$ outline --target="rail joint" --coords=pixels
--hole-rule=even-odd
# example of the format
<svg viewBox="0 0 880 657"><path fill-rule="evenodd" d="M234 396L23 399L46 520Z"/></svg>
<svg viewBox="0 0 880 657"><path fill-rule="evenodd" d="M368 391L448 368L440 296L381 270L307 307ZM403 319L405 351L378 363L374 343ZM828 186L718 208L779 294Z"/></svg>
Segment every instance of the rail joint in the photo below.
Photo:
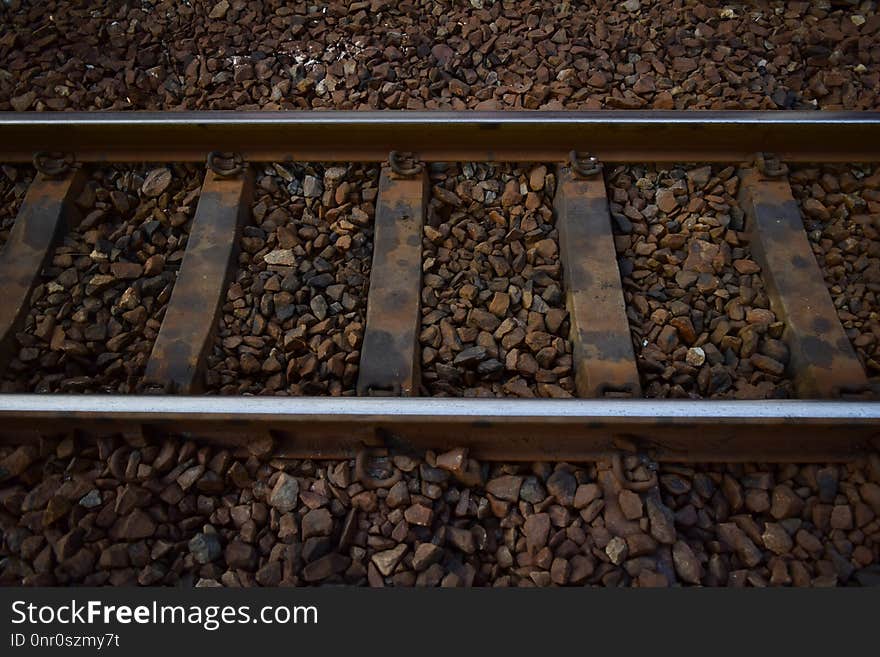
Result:
<svg viewBox="0 0 880 657"><path fill-rule="evenodd" d="M240 153L213 151L207 155L206 165L208 169L221 178L231 178L239 175L244 171L245 163Z"/></svg>
<svg viewBox="0 0 880 657"><path fill-rule="evenodd" d="M46 178L56 179L61 177L74 168L76 161L74 154L57 151L50 152L46 151L40 151L33 154L32 162L35 169Z"/></svg>
<svg viewBox="0 0 880 657"><path fill-rule="evenodd" d="M762 152L757 152L753 159L753 167L765 178L780 178L788 175L789 169L787 165L781 161L782 160L772 153Z"/></svg>
<svg viewBox="0 0 880 657"><path fill-rule="evenodd" d="M393 174L398 177L405 178L410 178L419 174L423 171L424 167L423 163L417 159L413 153L403 153L396 151L390 151L388 157L388 164Z"/></svg>
<svg viewBox="0 0 880 657"><path fill-rule="evenodd" d="M579 178L588 178L602 173L603 169L603 164L594 156L588 153L580 152L573 150L569 154L569 165L572 172Z"/></svg>

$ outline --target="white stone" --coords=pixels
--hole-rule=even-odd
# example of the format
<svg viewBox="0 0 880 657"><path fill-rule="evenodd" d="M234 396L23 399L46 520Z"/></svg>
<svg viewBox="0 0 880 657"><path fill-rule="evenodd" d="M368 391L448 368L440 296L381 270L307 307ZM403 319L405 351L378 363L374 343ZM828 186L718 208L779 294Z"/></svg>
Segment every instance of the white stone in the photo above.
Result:
<svg viewBox="0 0 880 657"><path fill-rule="evenodd" d="M698 367L702 366L706 358L704 350L699 347L691 347L686 354L686 362L693 367Z"/></svg>
<svg viewBox="0 0 880 657"><path fill-rule="evenodd" d="M269 265L284 266L294 266L296 263L295 255L291 249L277 249L266 254L264 258L265 263Z"/></svg>
<svg viewBox="0 0 880 657"><path fill-rule="evenodd" d="M303 192L305 197L310 198L315 198L320 196L323 192L323 185L319 179L308 174L304 179L303 184Z"/></svg>

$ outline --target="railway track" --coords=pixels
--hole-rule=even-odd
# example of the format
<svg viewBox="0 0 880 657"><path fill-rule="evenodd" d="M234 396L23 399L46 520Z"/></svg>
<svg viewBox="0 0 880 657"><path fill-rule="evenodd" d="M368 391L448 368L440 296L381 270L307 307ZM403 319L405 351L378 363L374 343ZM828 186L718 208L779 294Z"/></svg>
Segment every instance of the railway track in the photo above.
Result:
<svg viewBox="0 0 880 657"><path fill-rule="evenodd" d="M270 444L279 455L330 458L353 455L366 447L389 447L401 451L463 446L476 457L507 460L590 459L620 450L643 452L664 461L844 461L877 446L880 412L875 375L859 358L822 276L789 181L788 164L878 161L880 118L865 113L627 112L552 113L265 113L0 114L0 161L35 164L37 171L0 255L6 302L0 309L0 352L5 370L21 377L30 369L20 356L22 330L34 331L34 296L63 236L83 221L76 203L92 167L121 162L208 163L187 235L173 234L186 247L157 315L150 357L133 380L131 395L0 394L0 438L17 443L74 430L96 437L119 433L135 443L151 436L199 437L227 445ZM372 220L372 250L362 332L355 337L336 396L270 396L208 396L207 374L242 240L251 224L256 169L264 163L298 164L307 162L380 163ZM461 319L474 347L458 347L450 357L465 381L492 380L501 369L535 369L537 385L521 392L547 399L429 398L425 370L443 350L426 351L425 314L426 239L442 249L444 236L428 220L433 166L449 162L547 162L544 180L552 179L552 221L546 229L504 225L499 242L519 244L528 267L528 304L534 303L533 289L556 287L565 318L550 323L520 300L529 339L510 366L481 335L500 341L518 329L505 310L511 297L502 288L483 295L504 308L496 314L473 306ZM708 241L658 243L670 267L691 260L689 285L716 285L720 304L733 281L715 261L727 252L751 297L766 298L748 316L718 330L753 389L793 398L748 399L748 394L692 394L720 399L645 399L651 381L696 377L731 358L725 351L708 352L708 337L685 336L695 328L671 321L651 335L685 354L670 371L635 347L629 318L638 287L619 264L620 235L611 180L626 163L684 163L722 164L708 173L710 203L724 205L721 193L730 188L744 214L741 228L708 226ZM290 356L310 349L306 331L272 335L292 377L307 361ZM260 254L278 278L297 270L299 256L293 246ZM663 192L669 201L695 183L686 177ZM543 257L539 243L553 229L559 236ZM728 246L700 250L718 236Z"/></svg>

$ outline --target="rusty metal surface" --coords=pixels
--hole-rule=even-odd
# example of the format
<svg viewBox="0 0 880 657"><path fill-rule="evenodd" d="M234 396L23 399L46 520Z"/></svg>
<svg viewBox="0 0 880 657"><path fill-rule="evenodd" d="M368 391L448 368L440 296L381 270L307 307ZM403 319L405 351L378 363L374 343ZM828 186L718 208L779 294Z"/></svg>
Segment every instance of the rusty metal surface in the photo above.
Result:
<svg viewBox="0 0 880 657"><path fill-rule="evenodd" d="M752 253L761 265L773 311L786 323L784 338L790 350L790 366L800 398L831 398L846 392L857 392L867 387L867 380L863 369L844 331L807 238L798 206L794 199L786 177L767 178L754 169L742 169L741 174L740 202L747 215L747 230L750 236Z"/></svg>
<svg viewBox="0 0 880 657"><path fill-rule="evenodd" d="M755 461L808 462L851 459L870 447L880 447L880 402L784 401L561 400L247 397L0 395L0 440L14 442L35 439L41 434L57 435L76 430L92 436L122 433L134 440L143 435L172 435L246 447L251 441L272 437L278 455L318 458L352 457L365 446L384 446L395 450L447 448L451 445L469 447L474 458L513 460L590 460L610 454L625 443L662 461Z"/></svg>
<svg viewBox="0 0 880 657"><path fill-rule="evenodd" d="M787 161L875 161L880 159L880 112L749 111L653 111L603 110L595 111L435 112L390 111L374 112L329 111L307 112L102 112L98 113L50 112L0 112L0 153L5 162L30 162L35 151L56 150L61 143L81 161L203 161L211 151L239 152L247 161L384 161L392 150L413 152L423 161L566 161L571 149L587 150L604 162L741 162L757 151L771 151Z"/></svg>
<svg viewBox="0 0 880 657"><path fill-rule="evenodd" d="M203 365L210 348L229 280L234 268L240 230L248 215L253 191L253 173L247 167L239 176L222 178L211 171L206 172L180 271L163 321L146 368L144 378L146 386L184 394L200 391L203 384Z"/></svg>
<svg viewBox="0 0 880 657"><path fill-rule="evenodd" d="M579 397L592 398L618 393L638 397L641 393L639 378L630 335L612 231L611 219L602 172L587 178L574 176L569 167L559 167L555 206L561 258L570 323L576 390Z"/></svg>
<svg viewBox="0 0 880 657"><path fill-rule="evenodd" d="M270 436L281 455L315 458L350 457L373 445L399 451L468 446L476 458L514 460L584 460L607 456L625 445L669 461L819 461L848 459L880 444L880 402L731 402L619 400L369 399L148 396L0 395L0 441L20 441L77 430L89 435L119 434L133 441L144 435L167 434L241 446ZM786 161L880 161L880 114L837 112L599 112L418 113L406 112L223 113L0 113L0 160L29 162L35 152L63 145L81 161L203 161L209 152L236 153L251 161L384 161L392 150L412 153L421 161L566 161L572 151L586 150L606 162L744 161L756 151L771 151ZM864 374L841 327L804 234L797 207L785 180L765 181L743 171L742 201L750 216L753 251L763 268L774 310L787 322L786 336L801 396L826 397L865 386ZM600 180L574 181L562 170L557 205L562 255L572 321L577 391L583 397L639 388L612 241L605 190ZM418 393L422 223L428 194L426 175L395 180L383 169L377 206L375 248L358 391L410 395ZM219 180L207 175L182 268L145 376L165 390L186 393L199 390L203 360L211 343L252 181ZM81 173L64 186L39 177L30 190L17 222L0 260L8 303L0 305L0 336L8 343L27 307L30 291L70 210ZM602 221L577 221L583 217L602 217Z"/></svg>
<svg viewBox="0 0 880 657"><path fill-rule="evenodd" d="M2 281L3 301L0 305L0 364L5 364L13 348L14 336L28 312L31 293L39 281L42 270L50 259L55 245L63 232L79 221L79 215L73 203L85 181L85 174L80 170L74 170L62 176L51 179L39 173L30 185L6 243L0 255L0 281Z"/></svg>
<svg viewBox="0 0 880 657"><path fill-rule="evenodd" d="M361 353L357 391L359 395L381 394L408 395L418 394L420 381L418 338L420 324L421 266L421 240L428 195L427 175L424 171L409 177L397 176L386 165L381 172L375 218L374 242L365 331Z"/></svg>

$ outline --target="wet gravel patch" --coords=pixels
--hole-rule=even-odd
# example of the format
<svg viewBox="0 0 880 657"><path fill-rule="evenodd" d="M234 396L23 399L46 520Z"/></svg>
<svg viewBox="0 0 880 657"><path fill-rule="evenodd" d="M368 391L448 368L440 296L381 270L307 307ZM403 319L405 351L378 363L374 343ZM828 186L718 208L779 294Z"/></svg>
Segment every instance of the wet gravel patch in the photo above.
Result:
<svg viewBox="0 0 880 657"><path fill-rule="evenodd" d="M762 399L794 396L787 368L788 350L781 338L784 326L771 310L758 264L752 259L743 229L743 212L736 200L739 181L733 167L702 166L646 167L618 167L609 177L609 195L615 226L615 240L636 356L645 397Z"/></svg>
<svg viewBox="0 0 880 657"><path fill-rule="evenodd" d="M880 169L875 165L824 165L793 168L790 177L792 191L800 206L805 228L842 324L869 377L875 381L880 377L880 261Z"/></svg>
<svg viewBox="0 0 880 657"><path fill-rule="evenodd" d="M158 331L183 257L190 224L200 193L202 171L193 165L173 165L169 166L107 167L94 170L76 203L83 216L82 222L62 239L32 296L32 305L21 332L16 335L17 348L1 383L3 392L136 392Z"/></svg>
<svg viewBox="0 0 880 657"><path fill-rule="evenodd" d="M224 394L330 395L354 395L364 329L372 254L373 223L380 168L372 165L329 166L317 165L273 165L258 173L251 225L245 226L240 243L239 267L227 294L206 376L207 391Z"/></svg>
<svg viewBox="0 0 880 657"><path fill-rule="evenodd" d="M432 175L432 195L423 240L422 330L420 335L422 378L426 394L441 396L571 397L573 389L571 346L568 339L569 327L562 286L562 271L552 205L556 181L552 169L542 165L518 167L510 165L464 164L436 168Z"/></svg>

